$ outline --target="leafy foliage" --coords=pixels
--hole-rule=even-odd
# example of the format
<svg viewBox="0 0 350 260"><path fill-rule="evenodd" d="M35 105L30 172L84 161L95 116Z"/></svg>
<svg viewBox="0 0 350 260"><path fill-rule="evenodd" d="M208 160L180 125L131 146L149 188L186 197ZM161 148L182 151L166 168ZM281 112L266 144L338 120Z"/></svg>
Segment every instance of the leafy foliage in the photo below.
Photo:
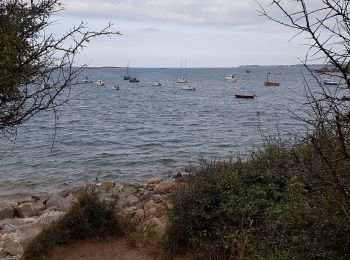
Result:
<svg viewBox="0 0 350 260"><path fill-rule="evenodd" d="M349 236L350 221L347 217L349 206L349 200L340 192L334 194L334 188L320 187L315 177L308 172L302 170L301 159L317 172L321 170L318 156L311 143L305 143L292 147L285 147L280 144L271 143L259 152L253 152L247 160L238 160L234 162L221 162L207 163L197 175L188 178L186 186L175 194L172 200L173 206L169 218L169 222L164 239L164 247L171 254L180 254L189 251L195 251L200 259L233 259L237 258L262 259L312 259L316 258L325 259L329 258L344 259L350 257ZM327 170L323 169L324 177L329 178L332 173Z"/></svg>

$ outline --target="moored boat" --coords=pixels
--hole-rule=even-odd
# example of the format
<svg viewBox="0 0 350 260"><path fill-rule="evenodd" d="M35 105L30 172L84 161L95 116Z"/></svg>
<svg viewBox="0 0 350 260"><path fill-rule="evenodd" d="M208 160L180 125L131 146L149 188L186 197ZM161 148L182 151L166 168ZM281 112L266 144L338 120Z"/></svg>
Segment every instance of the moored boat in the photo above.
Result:
<svg viewBox="0 0 350 260"><path fill-rule="evenodd" d="M265 82L264 81L264 86L271 87L276 87L280 85L281 84L277 82L273 82L269 81L269 77L270 73L267 73L267 78Z"/></svg>
<svg viewBox="0 0 350 260"><path fill-rule="evenodd" d="M249 95L235 94L235 98L242 99L253 99L256 97L255 93L254 95Z"/></svg>
<svg viewBox="0 0 350 260"><path fill-rule="evenodd" d="M326 79L323 81L323 85L326 86L338 86L339 84L339 83L331 79Z"/></svg>
<svg viewBox="0 0 350 260"><path fill-rule="evenodd" d="M196 90L196 87L192 85L185 83L183 85L182 83L181 89L184 90Z"/></svg>
<svg viewBox="0 0 350 260"><path fill-rule="evenodd" d="M98 86L104 86L105 85L103 81L101 80L97 80L93 82Z"/></svg>
<svg viewBox="0 0 350 260"><path fill-rule="evenodd" d="M135 83L140 82L135 76L134 78L130 78L129 81L131 83Z"/></svg>

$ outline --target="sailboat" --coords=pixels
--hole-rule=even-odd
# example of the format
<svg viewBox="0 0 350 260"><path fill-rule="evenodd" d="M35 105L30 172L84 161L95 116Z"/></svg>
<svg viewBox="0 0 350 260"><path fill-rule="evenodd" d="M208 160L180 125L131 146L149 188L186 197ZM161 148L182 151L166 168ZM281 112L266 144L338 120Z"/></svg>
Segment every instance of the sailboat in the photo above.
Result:
<svg viewBox="0 0 350 260"><path fill-rule="evenodd" d="M270 82L269 79L268 75L272 73L267 73L267 78L265 82L264 81L264 85L268 87L273 87L281 85L279 84L281 83L275 82Z"/></svg>
<svg viewBox="0 0 350 260"><path fill-rule="evenodd" d="M127 63L126 71L126 75L124 76L124 80L130 80L131 78L131 76L129 74L129 63Z"/></svg>
<svg viewBox="0 0 350 260"><path fill-rule="evenodd" d="M181 61L181 71L180 69L182 76L180 76L180 78L176 81L179 83L187 83L187 79L183 72L182 63ZM185 70L186 68L186 59L185 61Z"/></svg>

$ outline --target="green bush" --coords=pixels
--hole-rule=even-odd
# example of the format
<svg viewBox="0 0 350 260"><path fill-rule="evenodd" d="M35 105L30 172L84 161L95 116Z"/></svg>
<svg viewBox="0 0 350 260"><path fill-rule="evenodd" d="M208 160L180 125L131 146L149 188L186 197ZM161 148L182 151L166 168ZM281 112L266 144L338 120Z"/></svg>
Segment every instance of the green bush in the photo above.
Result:
<svg viewBox="0 0 350 260"><path fill-rule="evenodd" d="M267 259L348 259L350 255L349 241L350 237L349 201L346 195L350 187L336 185L337 180L348 184L348 160L338 161L330 169L312 142L305 141L299 145L288 148L279 143L269 143L262 151L254 152L247 159L228 163L219 162L206 163L196 175L188 178L185 186L174 194L172 199L173 207L169 214L169 221L164 238L164 249L171 255L193 252L201 259L230 259L234 258ZM332 153L337 154L337 150L331 149Z"/></svg>
<svg viewBox="0 0 350 260"><path fill-rule="evenodd" d="M283 149L270 146L263 152L252 153L250 159L246 161L239 160L233 163L211 163L204 165L197 175L189 177L185 187L174 194L172 201L173 207L169 216L169 223L165 236L165 248L172 254L182 253L189 249L201 252L201 257L222 259L226 257L249 255L254 251L266 250L270 251L276 243L281 244L287 249L288 243L283 241L282 236L286 226L291 225L288 215L291 210L291 203L287 203L296 199L297 195L291 196L290 190L297 188L292 186L290 180L291 156Z"/></svg>
<svg viewBox="0 0 350 260"><path fill-rule="evenodd" d="M24 259L41 259L54 245L65 244L77 240L89 238L104 238L110 236L116 235L121 233L121 229L116 217L115 210L116 201L101 201L95 192L86 192L79 200L77 204L73 205L70 211L57 222L47 227L34 239L25 252Z"/></svg>

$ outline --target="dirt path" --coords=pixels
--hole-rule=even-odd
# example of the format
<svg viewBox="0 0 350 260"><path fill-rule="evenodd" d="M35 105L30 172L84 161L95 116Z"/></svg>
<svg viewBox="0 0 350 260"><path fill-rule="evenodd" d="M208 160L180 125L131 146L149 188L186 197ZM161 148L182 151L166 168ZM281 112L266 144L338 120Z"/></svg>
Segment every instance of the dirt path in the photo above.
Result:
<svg viewBox="0 0 350 260"><path fill-rule="evenodd" d="M77 242L71 245L58 246L51 250L49 256L44 259L46 260L74 260L78 259L91 260L150 260L157 259L155 252L150 249L138 246L135 241L125 237L124 238L120 238L101 241L85 241Z"/></svg>

